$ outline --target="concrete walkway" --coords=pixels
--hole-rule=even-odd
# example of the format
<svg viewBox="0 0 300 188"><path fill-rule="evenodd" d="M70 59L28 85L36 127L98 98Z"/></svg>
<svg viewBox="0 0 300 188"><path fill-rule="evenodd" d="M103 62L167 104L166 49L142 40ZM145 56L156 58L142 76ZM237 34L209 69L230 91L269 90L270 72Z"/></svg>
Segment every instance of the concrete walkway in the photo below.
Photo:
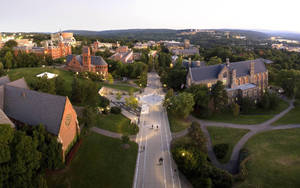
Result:
<svg viewBox="0 0 300 188"><path fill-rule="evenodd" d="M99 127L94 127L90 128L90 130L96 133L109 137L114 138L121 139L122 135L123 134L113 132L98 128ZM129 137L131 141L136 141L136 136L134 135L130 135Z"/></svg>
<svg viewBox="0 0 300 188"><path fill-rule="evenodd" d="M286 114L292 109L294 108L294 100L290 100L292 101L289 101L289 107L269 120L259 124L253 125L244 125L238 124L224 123L208 121L201 120L191 116L188 118L192 121L195 121L199 123L203 132L207 138L207 144L208 156L212 162L216 167L224 169L233 174L237 173L238 172L239 162L238 164L240 150L244 147L245 143L253 136L259 133L274 130L279 130L296 128L300 128L300 124L298 125L288 125L272 126L271 124L273 123L282 117ZM242 137L234 147L231 157L229 162L225 164L221 164L217 159L214 152L210 135L207 129L208 126L222 127L231 128L246 129L250 130L249 132Z"/></svg>

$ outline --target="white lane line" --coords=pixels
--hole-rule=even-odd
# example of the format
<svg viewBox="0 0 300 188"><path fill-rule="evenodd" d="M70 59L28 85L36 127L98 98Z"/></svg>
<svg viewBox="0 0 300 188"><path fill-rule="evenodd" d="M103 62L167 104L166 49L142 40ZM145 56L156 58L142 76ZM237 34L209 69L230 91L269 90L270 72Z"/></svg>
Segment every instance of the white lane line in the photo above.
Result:
<svg viewBox="0 0 300 188"><path fill-rule="evenodd" d="M168 133L166 127L167 125L165 121L164 131L165 129L165 138L167 147L167 151L170 164L170 169L172 180L172 185L173 185L172 187L174 188L175 185L174 180L173 170L172 166L172 162L170 154L170 150L168 138ZM161 113L162 111L161 116L161 121L165 120L164 119L163 107L161 105L160 109L161 107Z"/></svg>
<svg viewBox="0 0 300 188"><path fill-rule="evenodd" d="M172 138L170 129L169 124L167 113L167 112L163 107L163 111L165 119L166 125L168 125L168 128L166 128L170 131L168 131L169 135L169 139ZM177 170L177 174L176 172L177 179L179 186L179 188L181 188L181 184L179 174L178 168ZM174 165L175 167L176 163L175 166L171 159L170 158L172 165L173 166ZM170 145L169 148L170 150ZM170 153L169 154L170 156ZM174 167L173 168L174 170Z"/></svg>
<svg viewBox="0 0 300 188"><path fill-rule="evenodd" d="M136 170L134 184L134 188L138 187L137 186L138 181L139 165L141 152L140 148L143 138L143 134L144 130L143 132L144 129L142 128L144 120L144 119L145 118L141 119L142 116L140 116L140 124L141 132L139 134L139 138L138 142L139 141L138 147L139 147L138 151L138 155L136 165ZM138 137L136 138L138 139Z"/></svg>
<svg viewBox="0 0 300 188"><path fill-rule="evenodd" d="M162 123L161 118L159 118L160 120L160 125L161 129L160 127L161 131L160 129L161 143L161 147L162 153L164 156L163 146L162 131ZM164 184L165 188L166 188L166 179L165 166L165 162L163 162L162 166L163 164L164 176ZM162 113L157 112L160 114Z"/></svg>

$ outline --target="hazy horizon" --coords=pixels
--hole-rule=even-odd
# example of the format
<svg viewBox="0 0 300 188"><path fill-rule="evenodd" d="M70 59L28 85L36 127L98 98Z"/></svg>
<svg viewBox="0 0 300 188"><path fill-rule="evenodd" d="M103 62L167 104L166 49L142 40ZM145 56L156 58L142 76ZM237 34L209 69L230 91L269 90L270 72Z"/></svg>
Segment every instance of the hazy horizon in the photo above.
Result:
<svg viewBox="0 0 300 188"><path fill-rule="evenodd" d="M0 13L0 32L56 32L60 30L86 30L97 31L127 29L233 29L251 30L260 31L266 30L275 31L286 31L300 33L300 25L296 24L299 16L297 12L300 2L292 0L287 0L283 3L277 0L268 2L259 0L246 1L242 2L237 0L220 1L214 0L209 1L195 0L166 0L162 1L156 0L149 1L143 0L113 0L109 1L99 0L91 0L87 2L83 0L66 0L62 1L56 0L49 1L43 0L29 0L25 1L11 0L4 0L1 5L2 9Z"/></svg>

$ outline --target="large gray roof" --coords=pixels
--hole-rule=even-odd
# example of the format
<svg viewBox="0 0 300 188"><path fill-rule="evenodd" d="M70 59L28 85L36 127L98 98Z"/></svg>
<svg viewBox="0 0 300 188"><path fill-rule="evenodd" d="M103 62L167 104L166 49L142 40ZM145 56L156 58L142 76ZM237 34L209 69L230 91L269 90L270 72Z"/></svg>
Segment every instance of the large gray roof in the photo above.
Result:
<svg viewBox="0 0 300 188"><path fill-rule="evenodd" d="M10 80L8 76L3 76L1 77L0 78L0 85L6 84L10 82Z"/></svg>
<svg viewBox="0 0 300 188"><path fill-rule="evenodd" d="M20 88L29 89L29 88L24 78L20 78L22 79L19 79L9 83L7 83L7 85L16 87Z"/></svg>
<svg viewBox="0 0 300 188"><path fill-rule="evenodd" d="M91 56L91 64L94 65L107 65L106 61L100 56ZM82 56L80 55L68 55L66 58L66 59L68 65L70 61L75 57L78 62L82 65L83 65L82 62Z"/></svg>
<svg viewBox="0 0 300 188"><path fill-rule="evenodd" d="M239 77L243 76L250 75L250 68L251 62L254 62L254 73L266 72L267 70L265 64L264 65L265 60L263 59L257 59L253 60L250 60L232 63L231 62L228 68L231 70L235 69L236 71L236 76ZM213 79L217 79L218 77L219 72L227 65L224 64L220 64L216 65L207 66L191 68L190 70L192 75L192 79L195 81L209 80Z"/></svg>
<svg viewBox="0 0 300 188"><path fill-rule="evenodd" d="M62 118L64 112L66 97L53 95L22 88L13 87L6 84L4 94L4 111L8 117L9 117L27 124L35 126L36 125L43 124L46 128L47 131L55 135L58 135Z"/></svg>

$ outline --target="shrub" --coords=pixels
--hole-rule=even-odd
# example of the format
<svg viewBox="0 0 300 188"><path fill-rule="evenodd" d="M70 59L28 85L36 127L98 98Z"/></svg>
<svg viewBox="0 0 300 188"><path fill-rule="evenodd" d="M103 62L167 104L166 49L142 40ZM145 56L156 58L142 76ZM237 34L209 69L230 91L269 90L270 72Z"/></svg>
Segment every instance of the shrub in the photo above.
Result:
<svg viewBox="0 0 300 188"><path fill-rule="evenodd" d="M110 109L111 113L116 114L120 114L121 112L121 108L114 106L112 108L111 106L111 111Z"/></svg>
<svg viewBox="0 0 300 188"><path fill-rule="evenodd" d="M234 103L233 103L231 107L234 118L235 117L239 116L240 110L240 106L238 104Z"/></svg>
<svg viewBox="0 0 300 188"><path fill-rule="evenodd" d="M247 163L250 159L250 154L248 150L246 149L242 149L240 150L239 159L239 171L237 175L235 175L235 181L243 181L247 178L248 174L248 171L246 165Z"/></svg>
<svg viewBox="0 0 300 188"><path fill-rule="evenodd" d="M194 142L196 146L201 150L199 151L205 152L207 151L206 146L206 139L200 127L200 126L201 125L196 122L192 122L191 127L189 129L189 136L196 142Z"/></svg>
<svg viewBox="0 0 300 188"><path fill-rule="evenodd" d="M229 145L227 144L218 144L214 146L213 149L217 158L219 159L223 159L227 153L229 149Z"/></svg>
<svg viewBox="0 0 300 188"><path fill-rule="evenodd" d="M123 144L128 144L129 142L129 137L126 133L125 135L122 135L121 139Z"/></svg>
<svg viewBox="0 0 300 188"><path fill-rule="evenodd" d="M253 100L248 97L245 97L241 99L241 110L242 112L248 114L246 113L252 112L255 108L255 104Z"/></svg>

